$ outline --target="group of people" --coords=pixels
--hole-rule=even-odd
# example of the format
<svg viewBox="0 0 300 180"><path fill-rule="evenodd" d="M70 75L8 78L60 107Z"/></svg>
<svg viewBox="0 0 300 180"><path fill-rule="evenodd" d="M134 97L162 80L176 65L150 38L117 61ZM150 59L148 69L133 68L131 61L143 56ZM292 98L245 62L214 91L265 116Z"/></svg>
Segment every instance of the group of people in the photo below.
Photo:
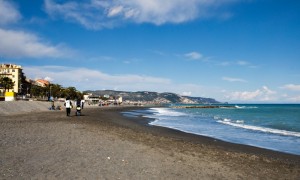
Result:
<svg viewBox="0 0 300 180"><path fill-rule="evenodd" d="M71 110L71 109L73 106L71 101L69 97L67 97L64 104L66 108L66 115L69 116L70 116ZM79 107L82 109L83 109L84 105L84 100L82 100L79 98L78 98L75 103L76 108Z"/></svg>

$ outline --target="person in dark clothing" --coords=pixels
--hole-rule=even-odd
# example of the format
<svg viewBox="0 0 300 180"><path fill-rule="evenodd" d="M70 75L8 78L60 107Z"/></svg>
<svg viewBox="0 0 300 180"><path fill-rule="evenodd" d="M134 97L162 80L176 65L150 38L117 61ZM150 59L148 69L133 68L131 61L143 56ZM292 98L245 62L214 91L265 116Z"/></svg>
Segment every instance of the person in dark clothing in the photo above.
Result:
<svg viewBox="0 0 300 180"><path fill-rule="evenodd" d="M75 114L76 116L80 116L81 115L82 103L81 99L79 97L76 102L76 110Z"/></svg>
<svg viewBox="0 0 300 180"><path fill-rule="evenodd" d="M81 107L83 110L84 106L85 100L81 100Z"/></svg>
<svg viewBox="0 0 300 180"><path fill-rule="evenodd" d="M77 99L76 103L76 107L81 107L81 99Z"/></svg>

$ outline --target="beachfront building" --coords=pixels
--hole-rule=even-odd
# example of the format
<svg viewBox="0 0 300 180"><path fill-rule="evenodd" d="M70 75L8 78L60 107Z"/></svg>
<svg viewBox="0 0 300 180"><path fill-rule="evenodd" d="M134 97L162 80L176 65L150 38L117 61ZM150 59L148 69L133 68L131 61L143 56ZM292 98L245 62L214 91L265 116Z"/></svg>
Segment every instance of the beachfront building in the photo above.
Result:
<svg viewBox="0 0 300 180"><path fill-rule="evenodd" d="M22 84L22 79L24 76L22 68L20 65L10 64L1 64L0 67L0 77L7 77L11 79L14 84L13 89L9 89L8 91L17 93L21 92L22 88L21 86ZM4 90L4 88L0 86L0 93L3 94Z"/></svg>
<svg viewBox="0 0 300 180"><path fill-rule="evenodd" d="M85 94L84 98L85 102L86 102L90 105L98 105L100 101L100 97L95 95L89 94L86 96Z"/></svg>
<svg viewBox="0 0 300 180"><path fill-rule="evenodd" d="M40 87L46 87L51 83L49 81L42 79L39 79L35 80L34 84Z"/></svg>

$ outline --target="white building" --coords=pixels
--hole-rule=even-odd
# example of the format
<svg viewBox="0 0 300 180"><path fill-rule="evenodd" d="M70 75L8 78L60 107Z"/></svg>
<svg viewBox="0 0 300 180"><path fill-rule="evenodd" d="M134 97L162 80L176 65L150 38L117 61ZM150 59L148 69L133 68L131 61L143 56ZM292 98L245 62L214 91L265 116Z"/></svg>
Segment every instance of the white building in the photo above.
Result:
<svg viewBox="0 0 300 180"><path fill-rule="evenodd" d="M19 93L21 90L21 82L23 74L22 67L20 65L10 64L1 64L0 67L0 76L2 77L6 77L10 78L14 82L14 86L13 89L9 89L10 93L12 91L16 93ZM3 94L4 89L3 87L0 87L0 90Z"/></svg>

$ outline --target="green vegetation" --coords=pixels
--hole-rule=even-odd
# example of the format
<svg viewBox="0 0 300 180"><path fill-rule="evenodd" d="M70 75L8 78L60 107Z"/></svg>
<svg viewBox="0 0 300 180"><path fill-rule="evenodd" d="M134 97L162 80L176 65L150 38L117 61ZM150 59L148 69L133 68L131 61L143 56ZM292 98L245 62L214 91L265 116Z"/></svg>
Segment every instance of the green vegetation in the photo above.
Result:
<svg viewBox="0 0 300 180"><path fill-rule="evenodd" d="M6 91L9 91L9 89L13 89L14 85L14 82L8 77L0 77L0 88L1 86L4 90L4 94Z"/></svg>
<svg viewBox="0 0 300 180"><path fill-rule="evenodd" d="M69 97L72 99L83 98L83 94L74 87L67 87L65 88L58 84L50 84L45 87L41 87L33 84L27 83L23 79L21 86L21 93L19 94L30 94L30 97L37 98L42 98L46 97L51 98L49 97L58 98L64 98ZM3 89L3 94L14 88L14 82L8 77L0 77L0 88Z"/></svg>
<svg viewBox="0 0 300 180"><path fill-rule="evenodd" d="M58 84L49 84L49 85L45 87L41 87L36 85L32 85L30 90L30 94L32 98L33 97L37 98L45 96L47 97L62 98L70 97L72 99L83 98L83 94L74 87L69 87L65 88Z"/></svg>

